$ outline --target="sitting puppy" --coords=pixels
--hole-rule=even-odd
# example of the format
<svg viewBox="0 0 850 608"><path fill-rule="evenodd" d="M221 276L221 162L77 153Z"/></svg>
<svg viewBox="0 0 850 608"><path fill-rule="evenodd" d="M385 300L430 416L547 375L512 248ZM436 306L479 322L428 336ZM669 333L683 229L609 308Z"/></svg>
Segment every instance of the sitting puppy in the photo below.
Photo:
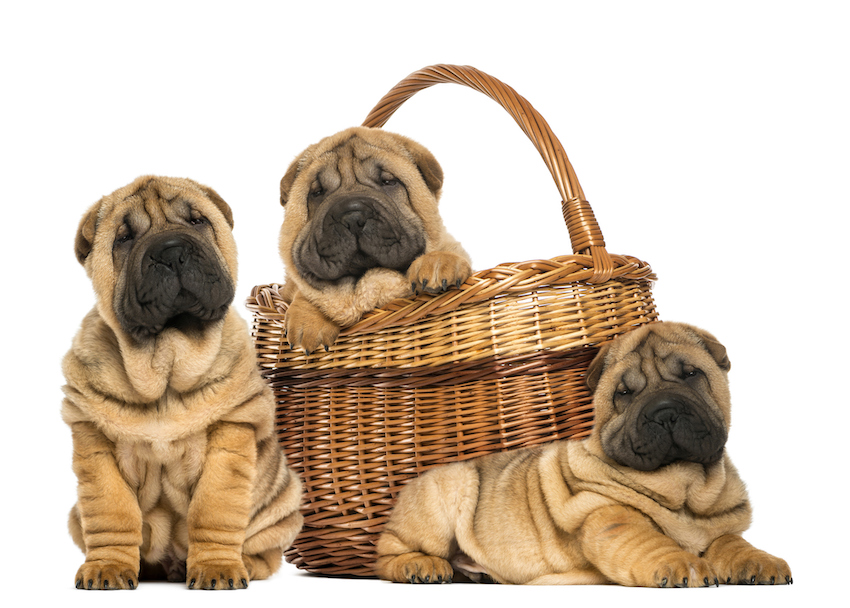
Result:
<svg viewBox="0 0 850 608"><path fill-rule="evenodd" d="M791 583L791 572L785 562L751 546L740 535L750 524L751 509L744 486L724 449L731 417L727 377L730 364L724 347L710 334L682 324L657 323L641 327L604 346L588 370L588 383L594 391L596 419L592 435L584 441L561 441L536 448L505 452L433 469L404 487L378 544L377 574L385 579L402 582L450 582L454 567L473 578L483 573L502 583L557 584L594 584L612 582L628 586L689 587L722 583Z"/></svg>
<svg viewBox="0 0 850 608"><path fill-rule="evenodd" d="M307 148L290 166L280 182L281 203L286 208L280 235L280 253L287 271L282 298L289 304L285 321L285 332L292 348L303 348L308 354L320 347L330 348L342 327L356 323L364 313L420 290L435 293L462 284L471 274L470 258L458 242L447 233L437 209L443 178L442 169L427 149L408 138L378 129L355 127L330 136Z"/></svg>
<svg viewBox="0 0 850 608"><path fill-rule="evenodd" d="M70 515L70 533L86 557L74 580L78 589L136 588L140 577L185 581L190 588L227 589L247 587L248 581L267 577L280 566L283 550L290 545L302 526L300 481L288 468L274 431L274 396L258 372L247 326L231 306L236 282L236 248L231 232L233 223L230 207L211 189L189 180L146 176L100 200L83 216L76 239L76 254L92 281L97 299L95 308L87 315L62 365L67 381L62 413L73 435L73 467L78 479L78 500Z"/></svg>

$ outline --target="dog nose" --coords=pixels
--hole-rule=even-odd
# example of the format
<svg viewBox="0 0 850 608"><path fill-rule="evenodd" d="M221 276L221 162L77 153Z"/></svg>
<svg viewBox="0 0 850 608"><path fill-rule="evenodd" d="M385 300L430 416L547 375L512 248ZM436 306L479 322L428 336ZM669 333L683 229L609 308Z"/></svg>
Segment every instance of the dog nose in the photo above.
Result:
<svg viewBox="0 0 850 608"><path fill-rule="evenodd" d="M332 216L335 221L346 227L349 231L358 232L362 230L372 213L371 206L361 199L349 199L336 205L333 211Z"/></svg>
<svg viewBox="0 0 850 608"><path fill-rule="evenodd" d="M644 417L648 420L656 423L662 426L668 427L675 424L683 410L686 406L680 401L672 397L662 397L647 406L644 411Z"/></svg>
<svg viewBox="0 0 850 608"><path fill-rule="evenodd" d="M175 271L186 263L187 255L187 245L186 240L176 235L172 235L165 238L157 242L155 247L149 252L149 256L154 263L161 265Z"/></svg>

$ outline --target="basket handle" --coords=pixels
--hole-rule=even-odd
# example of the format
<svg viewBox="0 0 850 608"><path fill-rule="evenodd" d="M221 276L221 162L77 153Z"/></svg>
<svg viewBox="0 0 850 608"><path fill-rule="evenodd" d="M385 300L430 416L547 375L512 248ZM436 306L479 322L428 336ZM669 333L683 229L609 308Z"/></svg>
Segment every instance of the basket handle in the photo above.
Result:
<svg viewBox="0 0 850 608"><path fill-rule="evenodd" d="M551 173L562 199L562 210L569 233L574 254L587 254L591 256L594 273L589 282L600 283L607 281L611 276L614 266L606 250L603 236L590 206L585 198L577 177L560 143L543 117L533 108L529 102L508 85L470 66L463 66L439 64L424 68L411 74L396 85L382 98L365 119L363 127L382 127L402 103L421 90L440 83L453 83L465 85L490 97L507 110L536 147Z"/></svg>

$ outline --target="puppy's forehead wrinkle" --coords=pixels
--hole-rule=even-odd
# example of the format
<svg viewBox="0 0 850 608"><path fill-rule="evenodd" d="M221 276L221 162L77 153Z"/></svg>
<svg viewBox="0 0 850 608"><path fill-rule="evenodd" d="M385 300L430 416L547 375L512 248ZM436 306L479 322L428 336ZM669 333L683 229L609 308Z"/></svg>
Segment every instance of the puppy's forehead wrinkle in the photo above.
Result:
<svg viewBox="0 0 850 608"><path fill-rule="evenodd" d="M647 385L647 375L644 370L638 367L630 367L622 378L627 388L636 392L641 390Z"/></svg>
<svg viewBox="0 0 850 608"><path fill-rule="evenodd" d="M354 166L354 170L357 181L362 184L374 184L380 177L381 169L375 159L367 159Z"/></svg>

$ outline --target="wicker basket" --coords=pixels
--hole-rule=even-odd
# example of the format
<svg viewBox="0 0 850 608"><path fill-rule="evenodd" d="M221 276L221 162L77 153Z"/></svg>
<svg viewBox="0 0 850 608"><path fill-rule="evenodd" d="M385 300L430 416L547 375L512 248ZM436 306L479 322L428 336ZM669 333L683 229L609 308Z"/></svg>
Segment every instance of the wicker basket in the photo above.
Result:
<svg viewBox="0 0 850 608"><path fill-rule="evenodd" d="M437 65L415 72L395 86L367 117L364 126L380 127L413 93L437 83L459 83L484 93L500 103L514 118L540 152L558 187L574 255L503 265L476 273L458 290L396 301L343 330L330 352L307 356L289 349L281 331L286 310L277 285L255 287L247 304L254 314L254 337L260 364L276 395L279 438L290 462L305 483L304 529L286 555L287 560L308 571L333 575L373 576L374 544L401 486L430 467L509 449L588 435L593 423L591 401L583 377L599 343L657 318L650 290L654 276L649 265L632 257L609 255L596 221L561 145L541 116L509 86L471 67Z"/></svg>

